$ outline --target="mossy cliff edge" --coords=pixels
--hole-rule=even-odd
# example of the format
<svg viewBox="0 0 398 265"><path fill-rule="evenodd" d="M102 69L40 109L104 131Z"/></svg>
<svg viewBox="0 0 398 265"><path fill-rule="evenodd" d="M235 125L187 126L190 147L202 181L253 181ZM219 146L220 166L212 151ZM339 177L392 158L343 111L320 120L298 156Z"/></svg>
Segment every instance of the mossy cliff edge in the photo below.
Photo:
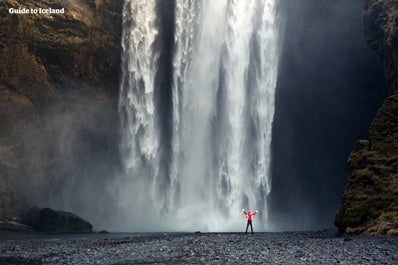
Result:
<svg viewBox="0 0 398 265"><path fill-rule="evenodd" d="M0 185L6 186L36 202L46 203L53 194L59 192L55 187L69 184L65 180L73 168L91 163L89 156L98 141L108 143L114 140L118 127L117 114L117 105L120 64L120 49L122 1L104 0L46 0L42 1L24 0L5 0L0 2ZM64 8L64 14L12 14L10 8L57 9Z"/></svg>
<svg viewBox="0 0 398 265"><path fill-rule="evenodd" d="M343 195L342 203L336 214L335 224L342 233L362 233L368 235L398 235L398 2L394 0L365 0L364 21L365 32L369 46L375 51L382 61L389 95L379 110L370 127L370 139L357 141L356 147L351 153L348 159L350 170L350 176Z"/></svg>

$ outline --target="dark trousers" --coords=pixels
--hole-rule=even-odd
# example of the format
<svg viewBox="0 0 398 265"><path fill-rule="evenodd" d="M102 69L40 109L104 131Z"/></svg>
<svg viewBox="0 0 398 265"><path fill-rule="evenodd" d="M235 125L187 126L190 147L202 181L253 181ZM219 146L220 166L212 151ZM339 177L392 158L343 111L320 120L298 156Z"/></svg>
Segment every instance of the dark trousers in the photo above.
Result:
<svg viewBox="0 0 398 265"><path fill-rule="evenodd" d="M247 231L250 225L252 235L253 233L252 221L248 221L247 223L246 232L247 235Z"/></svg>

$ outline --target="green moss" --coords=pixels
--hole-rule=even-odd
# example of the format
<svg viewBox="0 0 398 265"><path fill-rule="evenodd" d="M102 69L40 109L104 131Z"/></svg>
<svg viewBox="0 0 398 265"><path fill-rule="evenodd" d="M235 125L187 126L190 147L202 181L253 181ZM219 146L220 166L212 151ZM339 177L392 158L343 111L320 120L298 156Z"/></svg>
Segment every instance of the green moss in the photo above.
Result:
<svg viewBox="0 0 398 265"><path fill-rule="evenodd" d="M387 234L396 233L391 230L395 229L398 222L398 114L398 93L387 98L375 117L370 129L371 132L369 141L363 140L358 141L355 148L351 153L348 159L348 163L351 171L350 177L344 192L343 199L340 207L336 214L336 224L342 232L362 232L368 234Z"/></svg>
<svg viewBox="0 0 398 265"><path fill-rule="evenodd" d="M396 94L391 96L386 99L383 105L378 112L376 117L371 126L370 130L371 134L372 148L373 150L377 150L383 153L387 154L391 154L398 155L398 94Z"/></svg>
<svg viewBox="0 0 398 265"><path fill-rule="evenodd" d="M387 212L383 214L381 218L382 218L383 221L390 222L394 222L397 218L398 220L398 214L395 212Z"/></svg>

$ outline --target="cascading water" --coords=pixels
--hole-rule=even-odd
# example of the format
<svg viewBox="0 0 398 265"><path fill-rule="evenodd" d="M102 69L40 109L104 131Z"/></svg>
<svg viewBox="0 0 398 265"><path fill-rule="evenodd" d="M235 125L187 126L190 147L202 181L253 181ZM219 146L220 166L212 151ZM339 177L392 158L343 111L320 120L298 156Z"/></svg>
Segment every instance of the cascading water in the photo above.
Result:
<svg viewBox="0 0 398 265"><path fill-rule="evenodd" d="M241 230L245 222L240 208L261 210L256 229L267 230L267 197L270 192L271 181L269 176L271 133L274 110L274 95L278 67L276 0L222 0L218 1L202 0L194 1L178 0L170 1L173 14L171 21L164 19L159 22L160 12L169 12L155 0L126 0L123 13L122 76L119 108L122 124L122 152L126 173L119 190L121 207L127 214L131 230L181 230L232 231ZM167 34L173 34L173 42L167 42Z"/></svg>

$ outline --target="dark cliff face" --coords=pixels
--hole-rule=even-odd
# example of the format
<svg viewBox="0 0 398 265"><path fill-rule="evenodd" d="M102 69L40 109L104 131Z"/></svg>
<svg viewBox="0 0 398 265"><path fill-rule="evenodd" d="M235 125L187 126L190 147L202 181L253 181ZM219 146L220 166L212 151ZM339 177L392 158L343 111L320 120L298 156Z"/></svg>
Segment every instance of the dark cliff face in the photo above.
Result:
<svg viewBox="0 0 398 265"><path fill-rule="evenodd" d="M389 89L389 93L392 94L398 91L398 2L393 0L365 0L364 21L365 32L368 44L377 54L381 59L383 63L387 85Z"/></svg>
<svg viewBox="0 0 398 265"><path fill-rule="evenodd" d="M317 229L332 227L336 209L341 201L341 194L348 176L347 158L356 140L368 137L369 126L384 98L384 76L377 57L367 45L363 31L362 16L363 0L340 0L336 1L324 0L286 0L280 1L282 16L285 21L285 28L276 95L276 106L273 130L272 155L272 189L270 197L270 220L282 230Z"/></svg>
<svg viewBox="0 0 398 265"><path fill-rule="evenodd" d="M120 46L122 1L105 0L69 1L56 0L36 1L4 0L0 4L0 184L4 184L25 195L30 201L43 206L50 206L84 213L86 217L90 216L90 208L110 202L106 190L106 183L118 164L118 125L117 106L120 63ZM9 14L9 8L64 8L65 14ZM97 198L91 194L102 194L101 198Z"/></svg>
<svg viewBox="0 0 398 265"><path fill-rule="evenodd" d="M336 214L335 224L341 232L356 233L364 233L370 235L388 234L389 235L398 234L398 2L394 0L368 0L365 5L364 16L364 25L368 44L380 57L384 68L384 72L389 94L370 126L370 135L369 140L361 140L357 142L357 146L351 153L348 160L350 171L350 177L344 192L341 205Z"/></svg>

